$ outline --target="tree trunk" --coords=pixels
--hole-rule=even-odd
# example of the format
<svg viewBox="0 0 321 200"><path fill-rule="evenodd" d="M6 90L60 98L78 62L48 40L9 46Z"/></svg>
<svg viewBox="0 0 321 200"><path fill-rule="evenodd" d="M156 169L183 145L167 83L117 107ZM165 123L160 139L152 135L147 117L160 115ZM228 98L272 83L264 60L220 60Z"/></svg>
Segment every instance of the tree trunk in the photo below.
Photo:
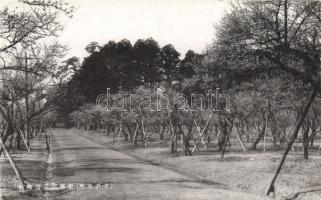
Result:
<svg viewBox="0 0 321 200"><path fill-rule="evenodd" d="M192 154L192 153L189 148L189 134L188 132L186 136L184 132L180 127L181 138L182 142L182 148L184 156L191 156Z"/></svg>
<svg viewBox="0 0 321 200"><path fill-rule="evenodd" d="M125 135L125 141L128 141L128 134L130 138L130 143L133 143L133 134L130 128L131 127L130 123L129 125L125 123L125 127L127 131L127 140Z"/></svg>
<svg viewBox="0 0 321 200"><path fill-rule="evenodd" d="M136 123L136 127L134 133L134 140L133 141L134 145L137 145L137 141L138 133L139 125L140 124Z"/></svg>
<svg viewBox="0 0 321 200"><path fill-rule="evenodd" d="M20 150L21 148L21 135L19 134L17 134L16 143L16 149ZM1 156L1 152L0 154Z"/></svg>
<svg viewBox="0 0 321 200"><path fill-rule="evenodd" d="M161 127L159 134L160 136L160 140L164 140L164 135L166 127L166 126L165 122Z"/></svg>
<svg viewBox="0 0 321 200"><path fill-rule="evenodd" d="M170 129L171 133L170 144L170 153L172 154L176 152L175 149L176 149L175 146L175 140L177 140L176 133L176 127L173 127L172 120L170 120Z"/></svg>
<svg viewBox="0 0 321 200"><path fill-rule="evenodd" d="M45 133L46 147L46 148L49 152L50 148L50 145L49 138L50 140L49 136L47 136L46 132L44 132Z"/></svg>
<svg viewBox="0 0 321 200"><path fill-rule="evenodd" d="M303 147L304 159L308 159L309 143L309 132L310 128L309 126L309 122L307 122L307 126L303 128L302 129L302 134L303 138L302 143Z"/></svg>
<svg viewBox="0 0 321 200"><path fill-rule="evenodd" d="M87 132L89 132L91 123L91 118L87 124Z"/></svg>
<svg viewBox="0 0 321 200"><path fill-rule="evenodd" d="M225 131L224 136L225 134L224 138L225 138L223 145L221 149L222 149L221 153L221 157L223 160L225 153L227 143L229 145L229 149L231 145L230 142L230 135L232 131L233 127L233 123L229 123L228 120L229 119L224 119L224 125L225 123L224 128L225 126L224 131Z"/></svg>
<svg viewBox="0 0 321 200"><path fill-rule="evenodd" d="M123 132L125 141L127 142L128 140L128 135L129 135L127 131L126 132L127 128L125 125L125 128L124 126L122 130Z"/></svg>
<svg viewBox="0 0 321 200"><path fill-rule="evenodd" d="M143 119L141 122L142 130L142 139L144 147L147 147L147 141L145 140L147 140L146 136L146 132L145 129L146 131Z"/></svg>

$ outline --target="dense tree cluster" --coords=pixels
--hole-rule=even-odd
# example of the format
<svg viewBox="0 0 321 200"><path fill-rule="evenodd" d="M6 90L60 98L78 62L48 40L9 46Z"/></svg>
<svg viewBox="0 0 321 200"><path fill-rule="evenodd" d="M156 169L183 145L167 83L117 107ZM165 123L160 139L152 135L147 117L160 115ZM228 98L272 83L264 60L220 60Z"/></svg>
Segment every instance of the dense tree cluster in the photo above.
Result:
<svg viewBox="0 0 321 200"><path fill-rule="evenodd" d="M75 58L68 59L60 69L59 77L64 77L73 74L69 81L61 85L60 89L57 96L56 101L59 110L63 111L67 114L81 105L81 103L94 103L97 97L101 94L105 94L109 87L112 94L121 91L132 91L137 87L143 85L152 87L159 84L171 85L173 81L177 81L189 78L196 74L197 69L200 65L203 56L190 50L186 54L182 61L179 54L173 45L168 44L161 48L155 40L149 38L145 40L139 38L133 46L128 40L124 39L118 42L111 41L101 47L96 42L92 42L85 48L90 55L85 58L82 64Z"/></svg>

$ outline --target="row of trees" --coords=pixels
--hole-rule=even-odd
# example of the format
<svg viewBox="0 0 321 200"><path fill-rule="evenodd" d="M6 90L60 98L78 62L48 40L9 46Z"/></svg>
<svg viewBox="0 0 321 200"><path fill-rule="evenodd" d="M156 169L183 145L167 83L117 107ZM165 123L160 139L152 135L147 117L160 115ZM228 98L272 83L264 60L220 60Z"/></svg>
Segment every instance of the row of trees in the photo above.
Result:
<svg viewBox="0 0 321 200"><path fill-rule="evenodd" d="M178 92L189 96L194 93L206 95L207 91L219 88L224 94L228 94L231 98L231 109L220 112L214 112L209 114L180 112L173 110L161 113L145 113L138 109L133 117L129 112L123 114L107 112L108 116L96 119L112 119L117 121L121 130L125 135L133 133L134 143L137 130L145 137L147 127L159 127L150 132L159 132L164 123L169 131L171 152L175 152L175 141L178 137L182 138L183 151L187 155L191 153L189 140L197 148L198 141L204 141L203 134L208 130L215 131L215 127L220 130L218 145L223 144L219 149L223 152L231 134L235 133L243 147L247 148L243 141L242 134L251 144L250 149L256 149L260 141L265 141L268 135L276 147L284 148L284 154L267 190L266 195L274 191L274 183L293 144L301 133L304 158L308 159L309 147L313 147L314 141L320 128L320 59L321 3L317 1L272 0L274 1L255 1L235 2L216 28L216 38L203 55L198 55L191 59L187 56L179 62L178 55L171 46L166 46L160 49L155 41L150 39L137 41L132 47L127 40L116 43L111 42L101 48L92 43L87 49L92 53L84 62L68 84L64 88L71 87L86 99L93 103L99 94L105 93L107 88L111 88L114 95L121 94L132 91L137 93L142 92L147 95L150 91L163 85L169 93ZM133 123L131 128L124 128L126 123ZM192 131L191 124L196 125L196 130ZM193 141L193 134L196 134L197 141ZM76 113L81 111L76 111L71 116L75 119ZM170 84L178 80L177 85Z"/></svg>
<svg viewBox="0 0 321 200"><path fill-rule="evenodd" d="M79 128L83 128L87 130L95 130L104 132L108 135L112 134L115 138L123 135L125 140L133 144L138 145L140 141L142 146L146 146L152 135L154 139L158 134L160 140L177 143L177 139L183 139L182 134L186 135L187 141L186 140L187 149L182 142L181 145L188 151L190 147L196 148L195 141L198 140L197 145L201 141L205 147L205 143L216 140L220 151L224 150L222 153L223 156L225 151L224 147L231 144L230 139L235 138L238 140L244 151L251 150L256 150L259 143L264 141L264 145L272 142L275 149L283 149L289 143L290 137L290 131L299 115L302 109L302 100L294 104L284 104L280 106L276 100L262 95L262 91L249 92L247 91L240 91L229 99L220 97L211 103L215 106L218 99L218 106L216 110L209 110L206 106L209 102L205 95L200 95L193 97L193 103L185 102L183 106L178 103L183 101L176 97L183 96L185 101L189 98L176 90L168 90L164 91L160 94L158 89L163 88L140 86L129 92L121 92L111 95L108 100L109 107L113 104L119 104L120 108L124 105L124 110L106 110L107 104L107 96L101 96L97 100L96 104L85 104L68 116L72 125ZM302 143L304 147L304 156L307 160L309 148L313 148L314 144L314 140L320 128L319 123L319 109L317 104L313 104L312 108L303 124L302 130ZM174 102L169 102L170 107L163 108L167 103L168 97L174 97ZM170 152L173 153L177 152L177 147L173 150L170 144ZM162 109L158 111L155 109L157 102ZM130 103L128 101L130 95L133 95ZM128 98L121 101L121 97ZM137 94L141 99L135 97ZM193 111L190 109L192 103ZM175 102L178 107L175 109ZM226 103L230 104L228 107Z"/></svg>
<svg viewBox="0 0 321 200"><path fill-rule="evenodd" d="M221 23L218 27L218 39L214 42L215 48L213 48L213 60L216 65L234 72L240 77L241 74L246 74L245 79L252 75L255 80L259 80L262 76L274 81L276 78L280 80L279 86L286 90L274 91L265 96L273 95L281 97L285 94L289 94L285 99L280 98L282 105L298 105L285 109L289 111L293 110L297 112L296 123L292 123L293 131L290 136L285 151L275 174L272 179L267 189L266 194L274 191L274 183L281 169L286 157L298 135L300 129L302 130L304 141L304 146L307 147L307 142L314 134L315 130L308 124L312 124L310 119L306 117L309 113L310 108L318 95L320 90L320 32L321 28L320 23L320 11L321 5L319 1L303 1L277 0L273 1L266 1L260 2L250 1L233 5L231 12L226 15ZM281 107L278 110L284 109L278 104L276 105ZM305 101L306 103L296 104ZM307 151L304 156L307 158ZM296 110L292 108L300 107ZM303 122L307 125L302 126ZM288 86L292 83L291 87Z"/></svg>
<svg viewBox="0 0 321 200"><path fill-rule="evenodd" d="M55 88L52 84L51 78L55 76L58 65L58 59L62 58L66 51L66 47L57 43L45 44L44 39L52 36L56 36L63 28L59 21L64 17L72 16L73 8L62 1L30 0L18 0L6 5L1 5L0 12L0 118L0 128L1 138L0 155L4 152L9 160L18 177L23 187L25 179L19 169L10 155L10 149L14 151L19 150L26 150L31 151L30 143L30 139L44 132L55 117L53 110L52 100L55 93Z"/></svg>

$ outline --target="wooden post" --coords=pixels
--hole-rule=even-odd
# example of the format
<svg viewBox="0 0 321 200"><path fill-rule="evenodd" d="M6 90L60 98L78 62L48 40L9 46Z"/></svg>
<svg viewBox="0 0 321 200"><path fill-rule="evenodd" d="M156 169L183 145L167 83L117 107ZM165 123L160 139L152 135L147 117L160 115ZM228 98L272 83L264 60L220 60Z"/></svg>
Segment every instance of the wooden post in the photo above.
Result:
<svg viewBox="0 0 321 200"><path fill-rule="evenodd" d="M244 143L241 138L238 132L235 132L235 134L240 143L242 147L244 152L248 151L247 150L244 144Z"/></svg>
<svg viewBox="0 0 321 200"><path fill-rule="evenodd" d="M206 123L202 131L200 132L199 132L199 136L197 140L196 139L196 143L193 148L192 153L194 153L196 149L198 144L202 138L203 135L206 128L207 128L208 124L214 113L211 113L211 114ZM197 128L198 132L200 130ZM194 122L195 124L195 119ZM195 125L197 126L197 124Z"/></svg>
<svg viewBox="0 0 321 200"><path fill-rule="evenodd" d="M268 112L266 112L265 120L265 124L264 137L264 153L266 150L266 138L267 134L268 120Z"/></svg>
<svg viewBox="0 0 321 200"><path fill-rule="evenodd" d="M268 196L270 193L271 192L275 191L274 188L274 184L279 174L287 156L294 142L298 135L299 130L310 108L315 98L317 91L316 86L314 86L313 90L309 98L308 98L305 106L302 113L299 118L293 131L293 133L289 142L287 145L287 147L284 152L280 162L275 173L272 178L266 190L265 194Z"/></svg>
<svg viewBox="0 0 321 200"><path fill-rule="evenodd" d="M26 140L25 139L21 130L20 128L19 130L20 134L27 149L28 153L30 153L30 149L28 145Z"/></svg>
<svg viewBox="0 0 321 200"><path fill-rule="evenodd" d="M120 145L120 135L122 131L123 127L122 123L122 119L121 117L120 127L118 133L118 145Z"/></svg>
<svg viewBox="0 0 321 200"><path fill-rule="evenodd" d="M24 190L25 186L24 179L20 171L16 165L16 164L12 158L11 157L8 151L3 142L1 136L0 139L0 145L1 145L4 152L7 157L8 158L11 165L14 170L15 173L18 179L23 187L22 187Z"/></svg>
<svg viewBox="0 0 321 200"><path fill-rule="evenodd" d="M193 120L195 125L200 138L201 138L202 143L205 149L206 149L206 145L204 140L201 134L201 130L203 132L201 129L201 128L197 123L195 120L196 119ZM204 129L205 131L205 128Z"/></svg>

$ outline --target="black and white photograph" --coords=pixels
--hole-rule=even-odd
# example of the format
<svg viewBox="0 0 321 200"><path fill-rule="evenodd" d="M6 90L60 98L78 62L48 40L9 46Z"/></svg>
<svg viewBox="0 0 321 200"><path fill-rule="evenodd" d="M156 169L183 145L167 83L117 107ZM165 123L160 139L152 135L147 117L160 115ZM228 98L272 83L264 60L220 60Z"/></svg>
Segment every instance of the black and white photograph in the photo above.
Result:
<svg viewBox="0 0 321 200"><path fill-rule="evenodd" d="M160 200L321 200L321 0L0 0L0 200Z"/></svg>

